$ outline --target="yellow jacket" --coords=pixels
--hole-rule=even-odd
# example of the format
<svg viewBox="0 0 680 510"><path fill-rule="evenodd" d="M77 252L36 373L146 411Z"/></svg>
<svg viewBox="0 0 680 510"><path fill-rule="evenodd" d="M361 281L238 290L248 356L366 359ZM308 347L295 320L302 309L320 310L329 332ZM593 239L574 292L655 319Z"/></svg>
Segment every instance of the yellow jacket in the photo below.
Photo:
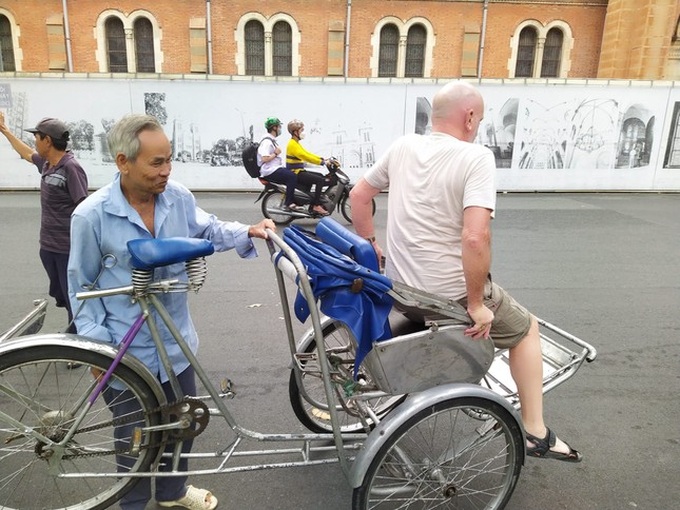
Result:
<svg viewBox="0 0 680 510"><path fill-rule="evenodd" d="M286 149L286 167L296 173L304 170L305 162L317 165L321 165L323 161L323 158L308 151L303 147L298 140L291 138L288 143Z"/></svg>

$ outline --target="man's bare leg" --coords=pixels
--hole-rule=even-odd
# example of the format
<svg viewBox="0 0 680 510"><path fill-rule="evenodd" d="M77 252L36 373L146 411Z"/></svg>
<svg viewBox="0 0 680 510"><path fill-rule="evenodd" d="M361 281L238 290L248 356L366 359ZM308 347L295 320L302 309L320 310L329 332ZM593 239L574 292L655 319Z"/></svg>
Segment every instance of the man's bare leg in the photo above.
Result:
<svg viewBox="0 0 680 510"><path fill-rule="evenodd" d="M521 413L524 427L526 432L540 438L544 438L547 432L543 417L543 362L538 324L536 320L532 315L530 331L516 346L509 350L510 356L510 368L512 376L517 386L521 405ZM564 442L557 438L557 442L552 449L557 452L568 453L570 449Z"/></svg>

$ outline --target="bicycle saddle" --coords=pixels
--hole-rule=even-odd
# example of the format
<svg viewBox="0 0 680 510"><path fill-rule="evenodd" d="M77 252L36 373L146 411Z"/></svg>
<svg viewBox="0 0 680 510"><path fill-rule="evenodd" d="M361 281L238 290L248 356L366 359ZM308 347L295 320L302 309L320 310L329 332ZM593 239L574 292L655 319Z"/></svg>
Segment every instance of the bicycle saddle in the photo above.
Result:
<svg viewBox="0 0 680 510"><path fill-rule="evenodd" d="M214 253L214 247L211 241L204 239L176 237L157 239L137 239L128 241L127 246L130 253L132 266L136 269L147 270L210 255Z"/></svg>

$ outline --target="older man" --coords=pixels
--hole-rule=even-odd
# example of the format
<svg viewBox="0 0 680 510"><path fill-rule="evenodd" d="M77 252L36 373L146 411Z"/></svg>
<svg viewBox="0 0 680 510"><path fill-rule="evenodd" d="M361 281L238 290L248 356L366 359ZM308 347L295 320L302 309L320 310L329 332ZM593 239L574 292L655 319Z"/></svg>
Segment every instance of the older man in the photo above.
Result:
<svg viewBox="0 0 680 510"><path fill-rule="evenodd" d="M100 270L100 259L109 253L117 258L117 266L103 272L97 283L103 288L131 284L130 257L125 244L132 239L179 237L190 237L210 239L218 252L233 249L243 258L256 257L256 252L251 237L266 238L266 228L274 229L274 223L267 219L250 227L237 222L223 222L199 208L192 193L179 183L170 180L172 153L171 145L161 126L155 118L143 115L129 115L120 120L109 133L109 147L119 171L113 182L94 193L78 206L73 215L71 235L71 256L69 266L69 287L72 303L76 304L75 293L93 284ZM75 320L79 334L118 345L140 312L124 295L98 300L87 300ZM208 491L185 485L186 477L157 478L155 498L161 506L205 510L217 507L217 498ZM198 340L189 312L186 293L170 293L159 296L190 347L196 353ZM160 379L166 392L171 392L169 382L148 329L143 327L128 351L136 356ZM163 330L163 340L184 395L196 395L194 371L167 330ZM120 501L123 510L143 510L151 497L150 479L144 478ZM178 278L184 274L183 263L156 269L156 278ZM121 400L114 387L109 387L104 394L107 401ZM114 414L124 415L136 411L116 404ZM127 459L121 456L118 461L122 471ZM190 451L191 441L184 441L184 451ZM180 470L187 470L187 461L181 461ZM129 431L118 431L122 437L129 437Z"/></svg>
<svg viewBox="0 0 680 510"><path fill-rule="evenodd" d="M491 335L497 348L509 348L511 373L518 387L523 422L527 435L527 451L529 456L579 462L581 454L556 437L545 425L543 417L542 360L539 331L536 319L490 278L491 244L490 222L494 214L496 198L494 157L487 148L473 143L483 116L484 102L478 90L464 82L450 82L433 97L432 133L428 135L407 135L397 140L351 191L353 222L358 234L372 241L378 255L382 256L382 248L376 243L370 202L376 194L389 187L386 257L386 275L414 287L459 301L466 308L474 324L465 333L475 339ZM419 320L417 310L405 310L407 316Z"/></svg>

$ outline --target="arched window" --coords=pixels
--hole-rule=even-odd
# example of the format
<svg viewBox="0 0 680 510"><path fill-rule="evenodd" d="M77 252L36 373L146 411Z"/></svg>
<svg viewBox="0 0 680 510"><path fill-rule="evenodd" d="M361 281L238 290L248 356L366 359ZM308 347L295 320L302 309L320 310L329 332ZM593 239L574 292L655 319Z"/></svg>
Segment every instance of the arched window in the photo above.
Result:
<svg viewBox="0 0 680 510"><path fill-rule="evenodd" d="M558 28L551 28L547 34L544 48L541 72L541 77L559 77L560 73L560 68L563 40L563 32Z"/></svg>
<svg viewBox="0 0 680 510"><path fill-rule="evenodd" d="M420 24L414 24L409 30L407 36L405 67L405 77L423 77L425 52L425 48L427 37L426 28Z"/></svg>
<svg viewBox="0 0 680 510"><path fill-rule="evenodd" d="M0 71L16 71L15 64L13 44L11 26L10 22L6 16L0 14Z"/></svg>
<svg viewBox="0 0 680 510"><path fill-rule="evenodd" d="M265 75L265 51L264 28L261 22L254 20L249 20L245 26L245 60L246 66L245 73L248 75Z"/></svg>
<svg viewBox="0 0 680 510"><path fill-rule="evenodd" d="M398 46L399 44L399 30L394 24L387 24L381 29L380 36L379 59L379 66L378 77L397 77Z"/></svg>
<svg viewBox="0 0 680 510"><path fill-rule="evenodd" d="M520 33L515 73L515 77L533 77L534 61L534 57L536 49L537 33L535 28L528 26L523 29Z"/></svg>
<svg viewBox="0 0 680 510"><path fill-rule="evenodd" d="M292 76L292 31L290 25L284 21L279 21L274 24L272 34L273 46L272 50L273 64L273 75L278 76Z"/></svg>
<svg viewBox="0 0 680 510"><path fill-rule="evenodd" d="M124 27L122 21L116 17L111 17L106 20L105 28L107 47L108 64L109 72L128 72L126 43Z"/></svg>
<svg viewBox="0 0 680 510"><path fill-rule="evenodd" d="M134 35L136 59L136 72L155 72L154 40L152 23L147 18L141 17L134 22Z"/></svg>

